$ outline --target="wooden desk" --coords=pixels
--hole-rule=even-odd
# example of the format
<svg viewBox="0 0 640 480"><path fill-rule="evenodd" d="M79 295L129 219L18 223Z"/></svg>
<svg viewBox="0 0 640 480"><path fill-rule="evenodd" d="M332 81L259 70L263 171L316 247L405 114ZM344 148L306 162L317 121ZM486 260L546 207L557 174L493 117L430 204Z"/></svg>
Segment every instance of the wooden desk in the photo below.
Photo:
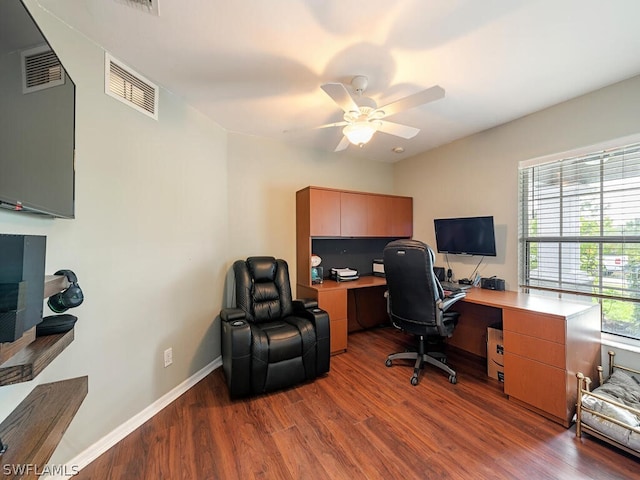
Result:
<svg viewBox="0 0 640 480"><path fill-rule="evenodd" d="M576 394L575 373L579 371L596 379L596 366L600 364L600 305L588 305L529 294L510 291L503 292L470 288L464 300L456 303L454 309L462 314L453 337L447 343L479 356L486 357L487 326L502 321L504 334L504 390L509 398L538 413L568 428L575 412ZM298 296L318 299L320 307L328 311L331 318L331 352L337 354L347 349L348 315L348 290L377 287L384 291L385 279L378 277L363 277L356 281L338 283L327 279L323 284L308 286L298 285Z"/></svg>
<svg viewBox="0 0 640 480"><path fill-rule="evenodd" d="M575 410L577 396L575 374L580 371L593 378L597 378L596 366L600 364L600 343L601 339L600 308L599 304L589 305L529 294L508 291L500 292L471 288L462 306L478 305L485 309L491 309L502 317L504 340L504 390L509 398L538 413L565 426L570 426ZM464 313L459 324L464 329ZM456 328L455 338L460 333Z"/></svg>
<svg viewBox="0 0 640 480"><path fill-rule="evenodd" d="M386 281L383 277L369 276L363 276L357 280L341 282L325 279L322 284L307 285L297 284L297 298L316 298L320 307L328 312L330 318L331 354L343 353L347 348L347 339L349 328L349 323L353 324L357 323L352 310L351 318L349 318L349 298L354 299L353 291L357 290L375 288L379 294L378 302L373 301L382 307L378 317L387 318L383 295L386 287ZM351 290L353 295L348 295Z"/></svg>

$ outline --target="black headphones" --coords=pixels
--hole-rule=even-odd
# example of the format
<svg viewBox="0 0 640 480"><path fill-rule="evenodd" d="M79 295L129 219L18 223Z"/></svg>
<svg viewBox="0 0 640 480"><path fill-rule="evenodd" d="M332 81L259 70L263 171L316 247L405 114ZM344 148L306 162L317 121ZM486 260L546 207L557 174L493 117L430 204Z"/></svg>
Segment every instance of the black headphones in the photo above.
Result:
<svg viewBox="0 0 640 480"><path fill-rule="evenodd" d="M64 275L70 284L65 290L49 297L47 304L52 311L56 313L63 313L69 309L79 306L84 300L83 292L77 282L77 278L74 272L70 270L60 270L55 273L55 275Z"/></svg>

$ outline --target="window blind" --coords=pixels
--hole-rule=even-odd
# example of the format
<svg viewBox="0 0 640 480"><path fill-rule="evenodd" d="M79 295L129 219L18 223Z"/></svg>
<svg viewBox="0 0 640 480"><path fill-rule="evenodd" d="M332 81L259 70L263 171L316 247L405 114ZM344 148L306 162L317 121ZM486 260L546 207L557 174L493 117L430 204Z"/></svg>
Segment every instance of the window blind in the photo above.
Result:
<svg viewBox="0 0 640 480"><path fill-rule="evenodd" d="M520 279L522 287L588 296L617 302L640 303L640 142L625 146L520 168L519 176L520 208ZM603 315L626 317L625 321L638 323L639 308L633 306L623 309L619 303L603 304ZM608 313L605 308L612 305L614 313ZM612 322L623 321L618 318L606 318Z"/></svg>

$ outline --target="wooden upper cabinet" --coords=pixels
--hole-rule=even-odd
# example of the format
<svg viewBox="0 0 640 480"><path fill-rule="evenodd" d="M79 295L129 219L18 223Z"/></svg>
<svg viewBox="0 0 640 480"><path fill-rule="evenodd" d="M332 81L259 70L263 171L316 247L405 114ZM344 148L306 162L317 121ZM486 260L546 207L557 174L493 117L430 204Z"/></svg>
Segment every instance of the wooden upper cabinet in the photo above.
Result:
<svg viewBox="0 0 640 480"><path fill-rule="evenodd" d="M391 219L391 236L396 237L412 237L413 233L413 199L410 197L390 197L392 206Z"/></svg>
<svg viewBox="0 0 640 480"><path fill-rule="evenodd" d="M309 236L341 236L341 193L337 191L317 189L309 189L309 215L310 229Z"/></svg>
<svg viewBox="0 0 640 480"><path fill-rule="evenodd" d="M318 187L308 187L297 192L296 197L297 236L300 243L306 243L310 237L411 237L413 233L413 199L409 197L335 190ZM304 256L308 255L305 248Z"/></svg>
<svg viewBox="0 0 640 480"><path fill-rule="evenodd" d="M341 236L346 237L368 236L368 231L367 227L368 219L368 199L369 195L357 193L340 192L341 203L340 216Z"/></svg>
<svg viewBox="0 0 640 480"><path fill-rule="evenodd" d="M393 236L392 231L393 197L378 195L367 195L367 230L366 235L373 237L388 237Z"/></svg>

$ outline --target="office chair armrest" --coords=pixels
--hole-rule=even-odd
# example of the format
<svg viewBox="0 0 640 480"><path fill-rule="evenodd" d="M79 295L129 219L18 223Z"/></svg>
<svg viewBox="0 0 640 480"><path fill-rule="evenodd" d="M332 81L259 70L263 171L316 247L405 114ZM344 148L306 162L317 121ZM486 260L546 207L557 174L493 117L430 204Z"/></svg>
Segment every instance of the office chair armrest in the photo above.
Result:
<svg viewBox="0 0 640 480"><path fill-rule="evenodd" d="M444 312L448 310L453 304L462 299L466 296L466 292L459 292L457 293L452 295L439 302L439 308Z"/></svg>
<svg viewBox="0 0 640 480"><path fill-rule="evenodd" d="M220 313L220 317L222 321L227 322L238 320L244 320L246 317L246 313L242 309L234 307L227 308L223 308Z"/></svg>

